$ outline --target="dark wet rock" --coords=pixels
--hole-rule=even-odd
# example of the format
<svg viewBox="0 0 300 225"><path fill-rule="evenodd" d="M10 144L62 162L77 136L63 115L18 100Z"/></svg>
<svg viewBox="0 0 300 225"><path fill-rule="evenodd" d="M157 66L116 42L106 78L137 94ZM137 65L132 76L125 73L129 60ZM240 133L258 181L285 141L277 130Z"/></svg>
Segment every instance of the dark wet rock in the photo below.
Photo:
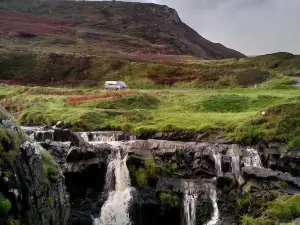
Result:
<svg viewBox="0 0 300 225"><path fill-rule="evenodd" d="M291 184L299 188L300 188L300 178L298 177L294 177L288 173L284 173L280 171L274 171L270 169L261 168L255 167L245 167L243 168L242 169L243 173L246 178L252 178L260 180L278 180L286 182Z"/></svg>
<svg viewBox="0 0 300 225"><path fill-rule="evenodd" d="M0 191L11 203L11 210L9 211L9 215L20 221L20 224L41 225L51 225L55 224L60 225L67 225L70 218L70 212L69 195L66 190L64 177L59 170L56 179L50 179L44 171L43 161L41 153L42 149L36 142L28 141L29 137L25 136L19 127L10 119L6 119L1 121L0 125L7 129L9 132L13 132L14 136L19 138L20 142L19 151L13 164L6 164L6 166L1 168L2 174L0 171ZM9 150L4 144L4 152ZM16 139L11 139L12 143ZM1 220L3 215L0 215ZM16 141L14 145L18 144ZM1 111L1 117L3 112Z"/></svg>
<svg viewBox="0 0 300 225"><path fill-rule="evenodd" d="M68 154L70 147L71 143L69 142L56 142L48 140L44 141L46 142L41 143L41 146L45 149L53 156L55 161L60 165L66 163L66 158Z"/></svg>
<svg viewBox="0 0 300 225"><path fill-rule="evenodd" d="M108 155L112 152L113 149L116 149L112 146L104 143L105 144L100 144L96 146L89 145L81 146L75 146L71 147L68 154L66 158L67 162L75 162L83 160L86 160L94 158L98 158L104 162L108 161L107 160Z"/></svg>
<svg viewBox="0 0 300 225"><path fill-rule="evenodd" d="M0 174L0 190L9 198L12 203L12 208L11 212L15 215L18 215L22 224L41 225L49 225L53 224L64 225L68 223L70 214L69 195L66 190L64 182L64 178L61 173L56 180L49 183L44 181L47 179L43 169L43 165L38 147L35 143L27 142L22 143L21 149L21 153L17 161L11 169L12 174L7 176L8 175Z"/></svg>
<svg viewBox="0 0 300 225"><path fill-rule="evenodd" d="M212 189L215 184L214 184L212 180L208 179L201 179L197 180L193 179L184 179L164 178L160 178L158 182L156 187L156 191L159 192L164 192L185 193L186 190L189 190L190 192L197 193L201 195L201 199L209 199L209 193L206 191Z"/></svg>

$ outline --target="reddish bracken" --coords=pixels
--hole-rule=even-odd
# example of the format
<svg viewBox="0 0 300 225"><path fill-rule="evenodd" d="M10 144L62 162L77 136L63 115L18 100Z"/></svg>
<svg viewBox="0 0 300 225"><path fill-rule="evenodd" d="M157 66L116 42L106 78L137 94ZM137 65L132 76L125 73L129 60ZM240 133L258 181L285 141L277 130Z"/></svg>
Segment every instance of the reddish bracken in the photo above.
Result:
<svg viewBox="0 0 300 225"><path fill-rule="evenodd" d="M102 99L115 97L119 97L137 93L137 91L116 91L114 92L104 92L96 94L90 95L85 95L68 97L66 102L68 103L66 104L76 104L85 102L98 99Z"/></svg>
<svg viewBox="0 0 300 225"><path fill-rule="evenodd" d="M20 34L24 33L34 35L58 34L67 33L71 31L75 24L65 20L61 19L56 19L43 16L32 15L28 14L20 13L14 13L10 12L0 11L0 31L4 33L11 33Z"/></svg>

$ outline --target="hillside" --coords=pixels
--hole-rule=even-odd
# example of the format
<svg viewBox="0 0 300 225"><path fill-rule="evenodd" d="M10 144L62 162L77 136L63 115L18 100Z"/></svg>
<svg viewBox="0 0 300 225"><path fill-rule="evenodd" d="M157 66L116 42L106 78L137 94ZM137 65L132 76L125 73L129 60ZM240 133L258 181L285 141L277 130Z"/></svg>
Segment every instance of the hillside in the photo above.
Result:
<svg viewBox="0 0 300 225"><path fill-rule="evenodd" d="M173 55L202 57L200 58L209 59L241 58L246 56L236 51L227 48L220 44L208 41L191 28L182 22L175 10L163 5L122 2L91 2L55 1L17 0L4 0L0 2L0 49L11 51L34 51L47 53L51 52L60 53L69 53L83 55L89 55L123 57L132 57L137 56L150 57L157 54L161 57Z"/></svg>
<svg viewBox="0 0 300 225"><path fill-rule="evenodd" d="M104 80L123 80L129 85L131 89L151 88L155 89L160 88L212 88L245 87L252 86L277 78L281 75L292 75L296 76L300 74L300 57L287 53L280 53L262 56L239 59L211 60L203 60L187 58L182 59L174 58L173 60L164 58L120 58L104 56L81 56L70 54L40 53L30 52L6 51L0 51L0 82L8 84L52 86L62 86L103 87Z"/></svg>

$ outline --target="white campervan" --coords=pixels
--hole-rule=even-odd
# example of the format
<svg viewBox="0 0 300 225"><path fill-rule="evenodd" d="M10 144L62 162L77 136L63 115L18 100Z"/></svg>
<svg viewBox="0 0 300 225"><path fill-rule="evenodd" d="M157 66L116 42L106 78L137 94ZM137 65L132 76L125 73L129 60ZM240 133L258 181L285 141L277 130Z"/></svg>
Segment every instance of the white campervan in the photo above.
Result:
<svg viewBox="0 0 300 225"><path fill-rule="evenodd" d="M128 86L122 81L106 81L104 86L105 90L124 90L128 89Z"/></svg>

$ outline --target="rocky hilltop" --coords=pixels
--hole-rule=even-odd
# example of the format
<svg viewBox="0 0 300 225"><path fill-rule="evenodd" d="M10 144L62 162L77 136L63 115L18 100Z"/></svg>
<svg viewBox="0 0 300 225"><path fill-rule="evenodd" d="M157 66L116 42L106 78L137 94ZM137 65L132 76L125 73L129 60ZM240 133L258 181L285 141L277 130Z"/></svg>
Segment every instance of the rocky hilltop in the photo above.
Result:
<svg viewBox="0 0 300 225"><path fill-rule="evenodd" d="M123 2L115 1L116 2L106 1L97 2L93 1L67 1L5 0L0 2L0 28L1 48L5 50L17 50L21 51L32 50L43 52L75 53L89 55L101 55L120 56L124 57L127 55L157 55L161 56L166 55L182 55L194 56L209 59L241 58L246 56L234 50L228 48L218 43L214 43L204 38L191 28L182 22L175 10L163 5Z"/></svg>

